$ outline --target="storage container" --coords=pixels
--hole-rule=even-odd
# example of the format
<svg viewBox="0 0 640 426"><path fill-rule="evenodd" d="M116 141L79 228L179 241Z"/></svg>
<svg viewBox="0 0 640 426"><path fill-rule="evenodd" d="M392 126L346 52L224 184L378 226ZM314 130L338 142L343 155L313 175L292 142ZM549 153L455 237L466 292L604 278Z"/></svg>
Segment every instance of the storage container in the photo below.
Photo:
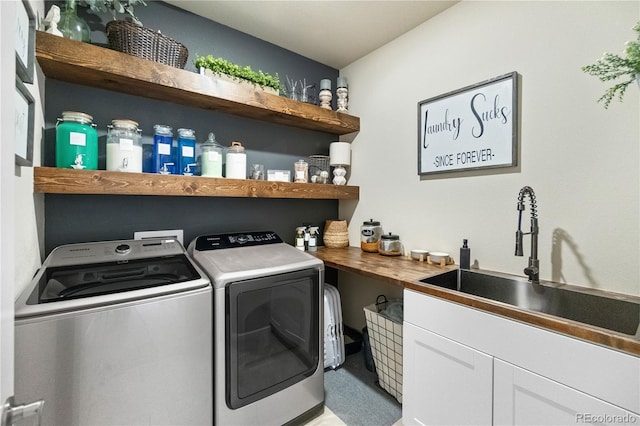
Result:
<svg viewBox="0 0 640 426"><path fill-rule="evenodd" d="M403 331L401 323L397 323L378 313L377 303L364 307L367 329L376 371L381 387L398 400L402 404L402 385L403 381L402 344Z"/></svg>
<svg viewBox="0 0 640 426"><path fill-rule="evenodd" d="M154 137L153 160L153 173L170 174L174 173L174 164L175 164L172 153L173 136L172 127L158 124L154 126Z"/></svg>
<svg viewBox="0 0 640 426"><path fill-rule="evenodd" d="M240 142L232 142L231 146L228 149L226 155L226 178L243 179L247 179L247 160L245 150Z"/></svg>
<svg viewBox="0 0 640 426"><path fill-rule="evenodd" d="M138 123L132 120L120 119L114 119L108 127L106 150L106 169L112 171L135 172L142 172L143 158L143 150L141 138L141 132L138 128Z"/></svg>
<svg viewBox="0 0 640 426"><path fill-rule="evenodd" d="M213 133L209 133L207 141L202 145L201 166L201 175L205 177L214 177L219 178L223 177L222 172L223 157L225 148L218 144Z"/></svg>
<svg viewBox="0 0 640 426"><path fill-rule="evenodd" d="M64 111L61 118L59 118L56 127L56 167L65 168L96 170L98 169L98 137L95 126L92 122L93 116L81 112L71 111Z"/></svg>
<svg viewBox="0 0 640 426"><path fill-rule="evenodd" d="M177 164L177 174L191 176L195 173L197 164L196 161L196 142L195 133L193 129L180 128L178 131L177 156L176 162Z"/></svg>

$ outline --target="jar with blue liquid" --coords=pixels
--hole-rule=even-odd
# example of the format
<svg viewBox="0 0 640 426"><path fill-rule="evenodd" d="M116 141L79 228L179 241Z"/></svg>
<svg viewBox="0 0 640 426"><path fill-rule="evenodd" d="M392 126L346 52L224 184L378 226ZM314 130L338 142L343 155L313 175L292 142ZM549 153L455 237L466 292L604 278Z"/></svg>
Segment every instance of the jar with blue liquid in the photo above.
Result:
<svg viewBox="0 0 640 426"><path fill-rule="evenodd" d="M158 124L154 126L153 164L152 173L169 174L175 174L175 162L172 153L173 136L172 127Z"/></svg>
<svg viewBox="0 0 640 426"><path fill-rule="evenodd" d="M180 128L178 131L177 158L177 170L176 174L191 176L195 174L197 164L196 161L196 142L195 133L193 129Z"/></svg>

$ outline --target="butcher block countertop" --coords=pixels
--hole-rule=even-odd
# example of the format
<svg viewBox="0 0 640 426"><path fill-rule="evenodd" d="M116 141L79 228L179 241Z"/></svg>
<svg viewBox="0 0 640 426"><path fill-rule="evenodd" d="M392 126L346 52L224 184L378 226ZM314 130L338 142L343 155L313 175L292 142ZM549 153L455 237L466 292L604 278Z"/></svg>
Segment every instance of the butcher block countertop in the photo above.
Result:
<svg viewBox="0 0 640 426"><path fill-rule="evenodd" d="M383 256L376 253L365 253L359 247L335 248L318 247L317 252L308 252L324 261L325 266L369 277L453 302L458 303L487 312L499 315L545 329L561 333L634 355L640 356L640 338L577 322L546 314L526 310L507 304L419 282L424 278L457 269L458 265L433 265L400 256Z"/></svg>

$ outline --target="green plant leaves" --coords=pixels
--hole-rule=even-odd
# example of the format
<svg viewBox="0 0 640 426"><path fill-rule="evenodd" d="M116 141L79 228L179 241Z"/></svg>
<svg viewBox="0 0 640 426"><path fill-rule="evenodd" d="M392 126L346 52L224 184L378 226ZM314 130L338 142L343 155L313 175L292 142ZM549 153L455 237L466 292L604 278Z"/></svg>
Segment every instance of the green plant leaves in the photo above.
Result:
<svg viewBox="0 0 640 426"><path fill-rule="evenodd" d="M640 72L640 21L632 29L638 33L638 37L636 41L630 41L626 43L626 58L620 56L615 54L605 53L602 58L591 65L583 66L582 71L594 76L604 82L616 80L622 77L627 77L628 79L616 84L607 90L603 96L597 102L603 101L606 109L616 94L621 102L628 86L634 82Z"/></svg>
<svg viewBox="0 0 640 426"><path fill-rule="evenodd" d="M280 81L277 73L273 76L260 70L256 71L252 70L250 66L240 66L222 58L217 58L211 55L203 56L197 55L193 63L196 68L205 68L210 70L216 74L225 74L234 78L245 80L263 87L269 87L278 90L283 91L284 89Z"/></svg>

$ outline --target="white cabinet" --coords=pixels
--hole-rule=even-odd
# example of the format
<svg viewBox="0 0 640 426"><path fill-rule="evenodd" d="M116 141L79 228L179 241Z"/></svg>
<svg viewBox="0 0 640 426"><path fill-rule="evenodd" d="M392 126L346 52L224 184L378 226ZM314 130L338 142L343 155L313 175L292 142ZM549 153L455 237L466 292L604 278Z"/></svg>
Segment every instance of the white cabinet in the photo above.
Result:
<svg viewBox="0 0 640 426"><path fill-rule="evenodd" d="M404 290L404 356L403 421L406 426L419 424L428 425L457 424L492 425L640 424L640 358L547 330L410 290Z"/></svg>
<svg viewBox="0 0 640 426"><path fill-rule="evenodd" d="M640 417L589 395L566 386L503 361L494 359L494 412L493 417L495 425L524 425L548 426L585 424L640 424Z"/></svg>
<svg viewBox="0 0 640 426"><path fill-rule="evenodd" d="M450 425L491 424L492 414L492 396L493 362L492 357L473 349L413 325L405 322L403 333L404 337L403 366L403 419L404 425L425 424Z"/></svg>

